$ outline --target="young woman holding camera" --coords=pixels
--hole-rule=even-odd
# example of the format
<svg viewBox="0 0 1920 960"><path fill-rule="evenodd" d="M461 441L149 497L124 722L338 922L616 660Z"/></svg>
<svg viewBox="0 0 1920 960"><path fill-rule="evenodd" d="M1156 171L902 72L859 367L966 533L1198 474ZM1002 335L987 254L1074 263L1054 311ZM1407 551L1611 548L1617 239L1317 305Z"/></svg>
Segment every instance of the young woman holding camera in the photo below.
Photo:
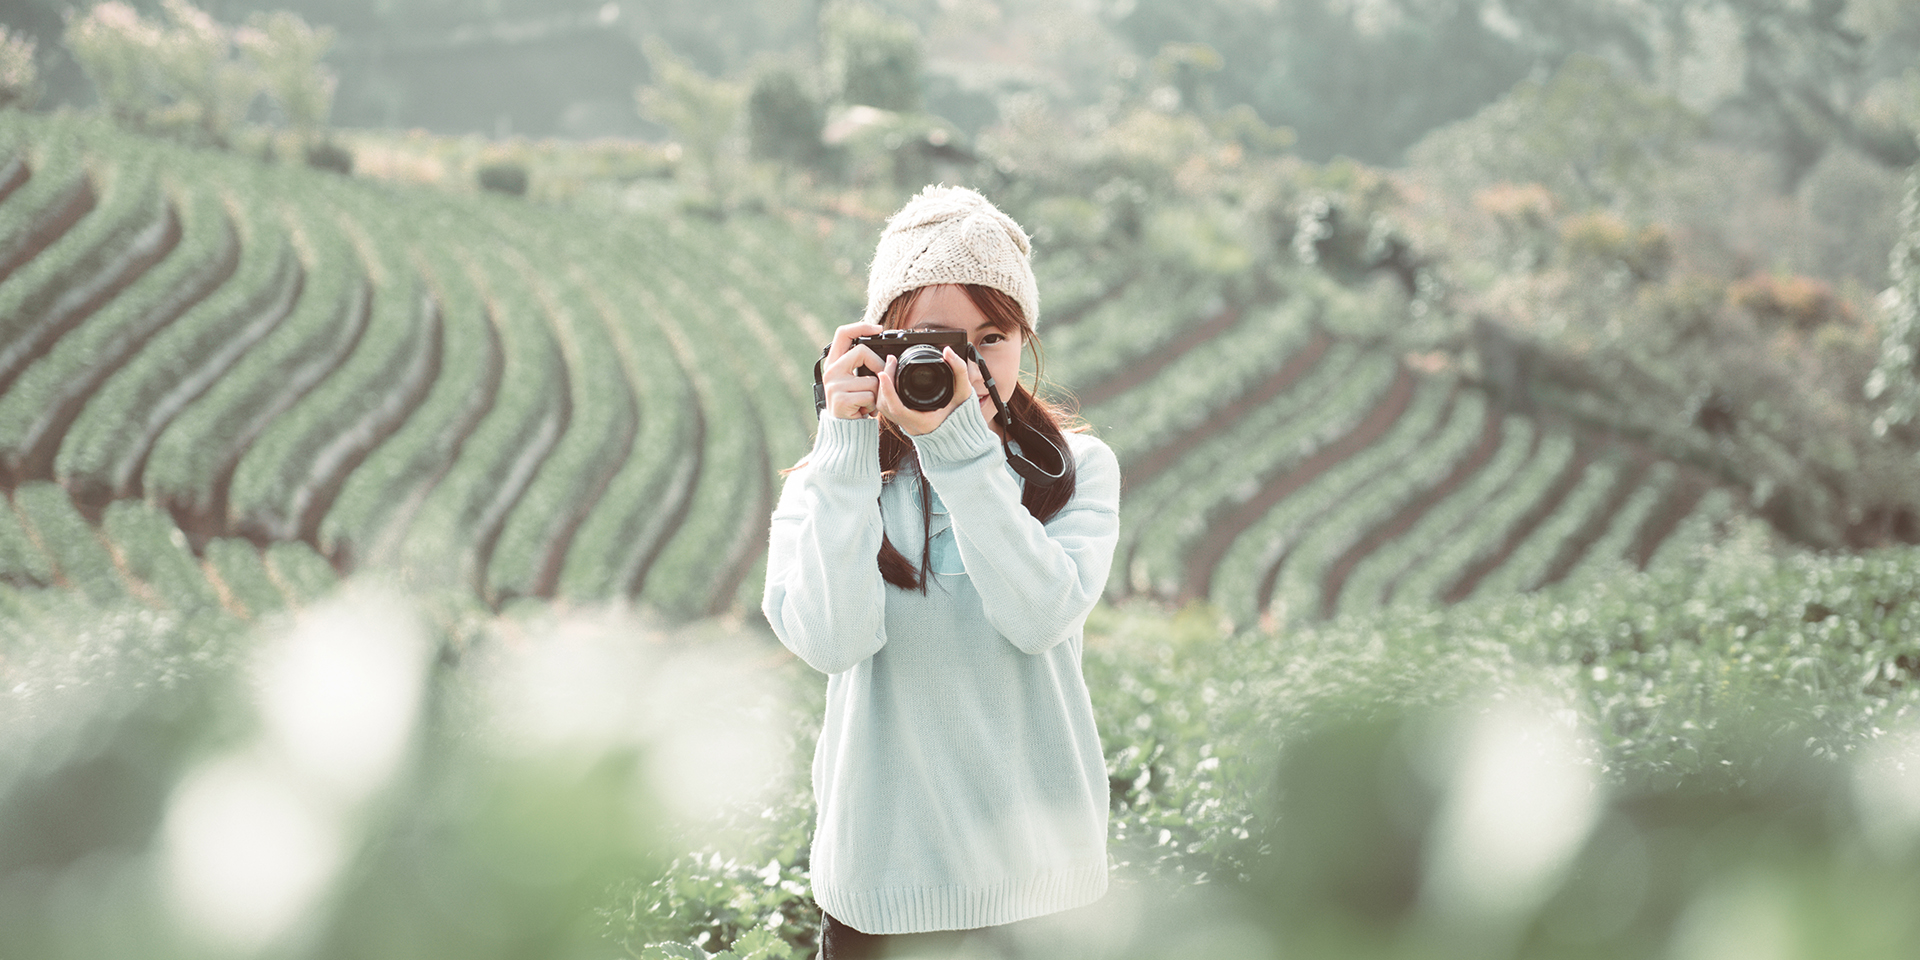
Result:
<svg viewBox="0 0 1920 960"><path fill-rule="evenodd" d="M789 475L773 519L763 611L784 645L828 678L826 712L811 772L818 811L811 861L814 895L824 912L824 960L957 949L1010 950L1008 925L1092 903L1107 889L1107 776L1081 665L1083 623L1104 588L1117 537L1120 475L1113 452L1094 438L1063 429L1066 418L1017 381L1022 349L1033 345L1038 299L1025 232L978 193L960 188L928 188L890 219L874 254L864 321L839 327L820 367L823 403L814 449ZM952 399L936 409L914 409L899 395L898 358L859 341L887 330L959 330L971 349L941 351L953 377Z"/></svg>

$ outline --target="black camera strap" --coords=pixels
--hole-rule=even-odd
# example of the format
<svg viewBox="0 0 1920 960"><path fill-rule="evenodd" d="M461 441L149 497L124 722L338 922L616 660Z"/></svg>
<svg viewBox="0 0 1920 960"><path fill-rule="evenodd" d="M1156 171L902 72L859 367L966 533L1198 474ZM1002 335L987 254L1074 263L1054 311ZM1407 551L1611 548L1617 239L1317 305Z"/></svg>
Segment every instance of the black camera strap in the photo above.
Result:
<svg viewBox="0 0 1920 960"><path fill-rule="evenodd" d="M988 394L993 400L997 411L994 419L1000 423L1003 450L1011 467L1026 481L1044 487L1052 486L1064 478L1067 472L1068 453L1050 438L1013 419L1007 406L998 393L995 381L983 362L978 362ZM813 393L817 416L826 409L823 367L830 345L814 365ZM1037 454L1039 459L1034 459L1029 450Z"/></svg>

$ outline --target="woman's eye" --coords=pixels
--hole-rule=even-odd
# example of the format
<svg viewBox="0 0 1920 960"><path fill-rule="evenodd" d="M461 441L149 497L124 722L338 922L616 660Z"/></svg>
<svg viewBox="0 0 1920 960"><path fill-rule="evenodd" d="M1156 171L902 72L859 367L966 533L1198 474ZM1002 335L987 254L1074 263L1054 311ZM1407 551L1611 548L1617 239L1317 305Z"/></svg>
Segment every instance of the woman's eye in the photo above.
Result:
<svg viewBox="0 0 1920 960"><path fill-rule="evenodd" d="M1004 334L996 333L991 333L983 337L981 341L982 345L993 345L1004 341L1006 338Z"/></svg>

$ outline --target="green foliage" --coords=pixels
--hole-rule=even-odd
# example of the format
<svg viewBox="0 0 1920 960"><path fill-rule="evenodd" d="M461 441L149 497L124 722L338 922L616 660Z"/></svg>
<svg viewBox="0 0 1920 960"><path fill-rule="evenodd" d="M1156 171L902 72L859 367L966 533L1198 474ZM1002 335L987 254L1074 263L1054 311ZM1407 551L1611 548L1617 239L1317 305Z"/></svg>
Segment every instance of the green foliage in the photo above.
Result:
<svg viewBox="0 0 1920 960"><path fill-rule="evenodd" d="M1541 184L1571 207L1634 207L1648 199L1644 192L1657 170L1676 161L1705 134L1703 122L1678 102L1618 76L1605 62L1590 56L1571 57L1545 82L1526 81L1472 117L1432 132L1408 152L1409 163L1463 194L1498 183Z"/></svg>
<svg viewBox="0 0 1920 960"><path fill-rule="evenodd" d="M165 23L150 22L129 4L110 0L96 5L70 23L64 38L111 117L133 129L169 132L197 142L225 145L262 90L269 94L308 144L326 123L336 80L320 61L333 40L331 30L310 28L299 16L285 11L256 16L240 30L221 23L187 0L162 0Z"/></svg>
<svg viewBox="0 0 1920 960"><path fill-rule="evenodd" d="M309 142L320 135L328 121L339 79L322 62L336 35L330 27L312 27L297 15L286 11L250 15L245 28L235 33L234 40L260 79L267 93L277 102L291 126Z"/></svg>
<svg viewBox="0 0 1920 960"><path fill-rule="evenodd" d="M821 136L825 123L825 113L819 100L811 90L812 83L805 72L789 64L775 63L761 69L754 76L746 105L750 151L754 158L799 166L811 166L821 163L825 157Z"/></svg>
<svg viewBox="0 0 1920 960"><path fill-rule="evenodd" d="M1875 433L1884 436L1890 429L1908 427L1920 418L1920 167L1909 174L1901 215L1902 233L1890 255L1889 273L1893 283L1882 300L1884 325L1878 360L1865 385L1865 397L1880 407L1872 422Z"/></svg>
<svg viewBox="0 0 1920 960"><path fill-rule="evenodd" d="M36 57L37 42L29 37L16 37L5 26L0 26L0 108L31 109L36 103L42 91Z"/></svg>
<svg viewBox="0 0 1920 960"><path fill-rule="evenodd" d="M654 81L635 93L643 115L673 131L689 167L695 172L713 210L725 210L730 200L740 150L740 116L747 92L740 83L706 75L678 56L662 42L651 41L645 46Z"/></svg>
<svg viewBox="0 0 1920 960"><path fill-rule="evenodd" d="M1292 129L1302 154L1320 160L1345 155L1376 163L1391 163L1428 129L1472 113L1523 77L1533 58L1523 46L1492 31L1472 4L1432 4L1398 0L1364 5L1302 0L1256 3L1233 0L1145 0L1113 7L1113 27L1145 58L1168 50L1210 49L1219 71L1186 69L1181 75L1153 78L1198 109L1210 97L1221 107L1249 104L1267 123Z"/></svg>
<svg viewBox="0 0 1920 960"><path fill-rule="evenodd" d="M822 7L820 25L828 83L841 103L899 112L914 112L921 108L924 52L919 31L911 22L891 16L863 0L836 0Z"/></svg>

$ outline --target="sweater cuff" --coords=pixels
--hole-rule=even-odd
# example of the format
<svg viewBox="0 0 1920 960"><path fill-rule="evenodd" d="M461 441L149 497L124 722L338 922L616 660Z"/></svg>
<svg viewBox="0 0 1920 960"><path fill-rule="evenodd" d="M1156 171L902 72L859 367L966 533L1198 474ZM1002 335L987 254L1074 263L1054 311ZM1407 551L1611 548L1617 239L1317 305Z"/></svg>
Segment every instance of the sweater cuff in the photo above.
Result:
<svg viewBox="0 0 1920 960"><path fill-rule="evenodd" d="M949 414L934 431L912 438L922 462L931 467L961 463L972 460L993 452L1000 444L999 438L992 430L978 403L966 403Z"/></svg>
<svg viewBox="0 0 1920 960"><path fill-rule="evenodd" d="M824 411L820 414L815 443L809 461L816 472L853 477L877 475L879 471L879 425L876 419L840 419Z"/></svg>

